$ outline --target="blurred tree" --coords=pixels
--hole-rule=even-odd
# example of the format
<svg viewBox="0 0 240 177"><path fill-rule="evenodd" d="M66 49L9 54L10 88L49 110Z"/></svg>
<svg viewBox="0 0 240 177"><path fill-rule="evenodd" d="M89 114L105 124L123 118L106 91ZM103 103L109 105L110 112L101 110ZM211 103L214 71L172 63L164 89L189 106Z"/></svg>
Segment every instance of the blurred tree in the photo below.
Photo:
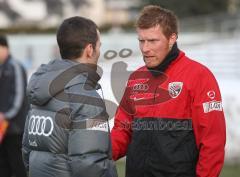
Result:
<svg viewBox="0 0 240 177"><path fill-rule="evenodd" d="M87 5L89 5L89 2L86 0L71 0L72 3L76 9L80 6Z"/></svg>
<svg viewBox="0 0 240 177"><path fill-rule="evenodd" d="M44 0L46 4L47 8L48 14L58 14L62 16L63 16L63 9L64 3L62 1L56 0ZM89 2L86 0L70 0L70 2L73 6L75 10L79 8L81 6L85 5L89 5Z"/></svg>
<svg viewBox="0 0 240 177"><path fill-rule="evenodd" d="M49 15L58 14L62 16L63 14L63 5L62 1L56 0L44 0L46 4L47 10L47 11Z"/></svg>
<svg viewBox="0 0 240 177"><path fill-rule="evenodd" d="M0 1L0 12L2 12L6 14L10 19L14 21L15 20L19 17L21 16L17 13L17 12L10 8L10 7L6 0L2 0L4 1Z"/></svg>
<svg viewBox="0 0 240 177"><path fill-rule="evenodd" d="M220 12L227 12L228 6L228 0L186 0L182 1L178 0L140 0L143 2L140 4L144 5L151 4L155 5L159 5L165 8L167 8L173 10L176 14L178 16L181 18L182 17L195 16L200 15L213 13Z"/></svg>
<svg viewBox="0 0 240 177"><path fill-rule="evenodd" d="M240 5L239 0L228 0L228 12L231 14L236 14L237 12L238 6Z"/></svg>

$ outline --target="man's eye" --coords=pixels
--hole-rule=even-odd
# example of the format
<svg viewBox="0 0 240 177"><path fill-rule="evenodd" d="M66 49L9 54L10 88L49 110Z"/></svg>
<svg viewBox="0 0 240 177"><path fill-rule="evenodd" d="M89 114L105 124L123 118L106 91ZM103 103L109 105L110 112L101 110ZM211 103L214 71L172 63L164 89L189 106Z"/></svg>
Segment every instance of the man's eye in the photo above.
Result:
<svg viewBox="0 0 240 177"><path fill-rule="evenodd" d="M146 41L144 40L139 40L139 42L142 46Z"/></svg>
<svg viewBox="0 0 240 177"><path fill-rule="evenodd" d="M154 42L157 42L159 40L153 39L147 41L152 43Z"/></svg>

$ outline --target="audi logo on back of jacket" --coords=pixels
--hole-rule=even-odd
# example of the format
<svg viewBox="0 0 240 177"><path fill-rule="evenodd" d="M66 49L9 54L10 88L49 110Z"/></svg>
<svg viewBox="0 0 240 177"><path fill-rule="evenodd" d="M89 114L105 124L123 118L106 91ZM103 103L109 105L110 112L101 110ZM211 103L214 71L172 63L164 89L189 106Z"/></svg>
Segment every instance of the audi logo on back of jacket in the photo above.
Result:
<svg viewBox="0 0 240 177"><path fill-rule="evenodd" d="M29 135L37 135L42 136L40 135L46 136L50 136L52 133L54 126L54 125L53 121L51 117L39 116L32 115L29 120L28 131Z"/></svg>

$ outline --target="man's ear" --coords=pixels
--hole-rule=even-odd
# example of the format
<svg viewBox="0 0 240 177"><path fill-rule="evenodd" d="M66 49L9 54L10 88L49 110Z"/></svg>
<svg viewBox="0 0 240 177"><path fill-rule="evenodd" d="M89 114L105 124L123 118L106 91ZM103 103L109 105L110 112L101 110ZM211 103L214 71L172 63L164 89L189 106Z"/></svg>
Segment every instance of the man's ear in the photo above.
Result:
<svg viewBox="0 0 240 177"><path fill-rule="evenodd" d="M88 58L91 58L93 54L94 51L93 48L92 44L87 44L87 46L85 48L86 54Z"/></svg>
<svg viewBox="0 0 240 177"><path fill-rule="evenodd" d="M172 36L169 37L169 46L173 46L176 41L178 36L176 36L178 35L174 33L170 35Z"/></svg>

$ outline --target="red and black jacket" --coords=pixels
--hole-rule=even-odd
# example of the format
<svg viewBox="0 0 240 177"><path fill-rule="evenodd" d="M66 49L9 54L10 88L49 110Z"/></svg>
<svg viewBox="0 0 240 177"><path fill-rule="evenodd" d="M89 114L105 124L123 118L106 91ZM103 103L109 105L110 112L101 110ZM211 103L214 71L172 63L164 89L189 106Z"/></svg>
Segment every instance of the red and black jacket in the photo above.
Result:
<svg viewBox="0 0 240 177"><path fill-rule="evenodd" d="M180 51L177 57L169 65L163 73L155 75L144 66L133 73L130 77L123 97L120 105L115 115L114 126L111 133L113 153L113 158L116 160L127 155L126 168L126 177L218 177L224 162L224 151L226 136L225 120L224 116L219 88L216 80L211 72L204 66L192 60L185 56L184 52Z"/></svg>

